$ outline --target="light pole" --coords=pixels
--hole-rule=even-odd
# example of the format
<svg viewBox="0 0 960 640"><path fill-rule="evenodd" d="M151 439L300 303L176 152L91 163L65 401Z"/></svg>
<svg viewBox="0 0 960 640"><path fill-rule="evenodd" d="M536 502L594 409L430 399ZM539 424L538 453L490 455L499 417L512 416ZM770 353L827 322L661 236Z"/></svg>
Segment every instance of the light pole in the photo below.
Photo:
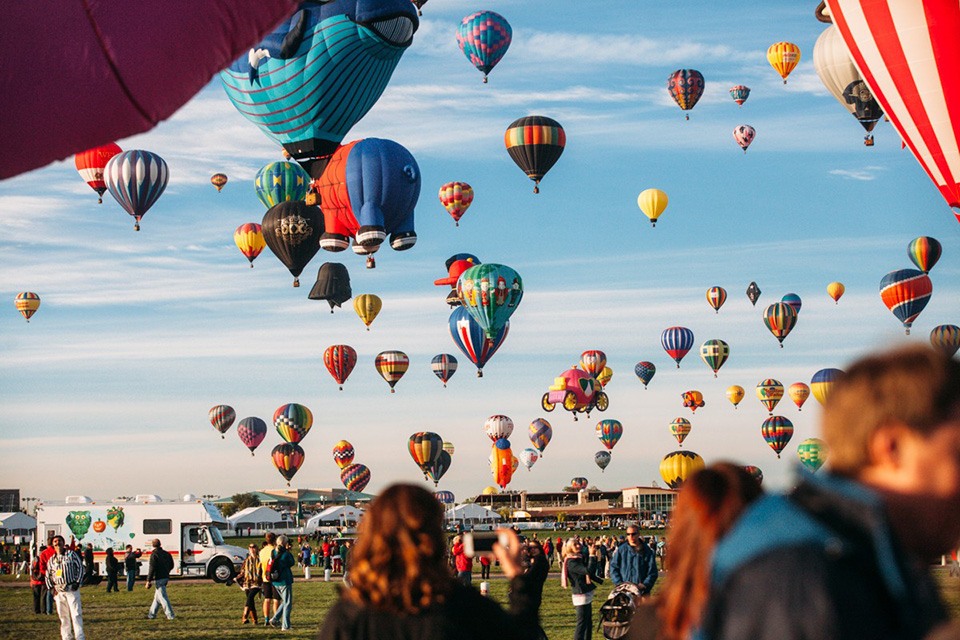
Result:
<svg viewBox="0 0 960 640"><path fill-rule="evenodd" d="M33 508L33 512L31 515L31 503L35 503L39 501L39 498L33 497L21 497L21 502L25 503L25 512L29 515L36 516L36 509L35 504Z"/></svg>

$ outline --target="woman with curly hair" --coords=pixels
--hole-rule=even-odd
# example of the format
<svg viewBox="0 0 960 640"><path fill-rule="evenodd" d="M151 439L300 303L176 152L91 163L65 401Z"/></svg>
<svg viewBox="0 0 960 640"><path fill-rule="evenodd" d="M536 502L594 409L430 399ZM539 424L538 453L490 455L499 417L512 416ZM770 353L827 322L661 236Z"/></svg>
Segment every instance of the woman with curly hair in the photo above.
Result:
<svg viewBox="0 0 960 640"><path fill-rule="evenodd" d="M389 487L375 499L361 521L357 541L350 554L350 587L344 590L339 601L330 609L318 636L319 640L387 640L405 638L424 640L466 639L501 640L539 638L538 612L546 566L542 553L531 557L530 569L524 573L520 542L514 531L502 530L508 545L494 544L494 553L510 583L509 611L455 579L447 562L442 507L430 492L413 485L397 484Z"/></svg>

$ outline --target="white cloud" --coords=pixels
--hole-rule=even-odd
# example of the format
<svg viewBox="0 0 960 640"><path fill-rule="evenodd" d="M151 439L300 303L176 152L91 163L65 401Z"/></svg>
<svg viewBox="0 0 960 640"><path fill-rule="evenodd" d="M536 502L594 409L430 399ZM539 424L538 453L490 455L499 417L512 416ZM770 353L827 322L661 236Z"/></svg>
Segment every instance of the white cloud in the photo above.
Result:
<svg viewBox="0 0 960 640"><path fill-rule="evenodd" d="M862 181L872 181L878 178L878 173L883 171L885 168L881 166L867 166L860 169L834 169L829 171L829 175L835 175L847 179Z"/></svg>

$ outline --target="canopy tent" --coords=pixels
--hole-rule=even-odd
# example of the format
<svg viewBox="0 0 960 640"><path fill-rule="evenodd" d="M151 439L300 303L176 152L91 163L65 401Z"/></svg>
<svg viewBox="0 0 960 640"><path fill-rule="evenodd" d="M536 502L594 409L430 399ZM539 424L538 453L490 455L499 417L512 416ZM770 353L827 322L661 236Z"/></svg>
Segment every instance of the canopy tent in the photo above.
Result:
<svg viewBox="0 0 960 640"><path fill-rule="evenodd" d="M345 506L341 505L328 508L310 517L304 525L304 531L309 534L324 526L351 527L355 527L357 523L363 515L363 510L350 506Z"/></svg>
<svg viewBox="0 0 960 640"><path fill-rule="evenodd" d="M461 525L463 529L468 530L476 528L481 529L492 529L494 525L502 519L500 515L492 510L473 503L466 503L457 506L446 511L446 519L451 522Z"/></svg>
<svg viewBox="0 0 960 640"><path fill-rule="evenodd" d="M0 513L0 536L26 536L31 534L36 528L36 519L22 512L8 512L4 513Z"/></svg>
<svg viewBox="0 0 960 640"><path fill-rule="evenodd" d="M256 507L249 507L238 512L226 520L229 522L229 528L238 531L242 529L251 530L262 530L260 531L283 529L290 526L289 521L284 521L281 515L277 511L265 506L260 506Z"/></svg>

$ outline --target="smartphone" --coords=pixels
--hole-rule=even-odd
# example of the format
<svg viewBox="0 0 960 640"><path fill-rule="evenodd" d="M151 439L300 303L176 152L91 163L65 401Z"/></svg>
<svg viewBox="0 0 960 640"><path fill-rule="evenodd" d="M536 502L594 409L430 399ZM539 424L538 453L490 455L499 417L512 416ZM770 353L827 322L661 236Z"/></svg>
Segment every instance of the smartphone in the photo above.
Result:
<svg viewBox="0 0 960 640"><path fill-rule="evenodd" d="M463 534L464 554L469 557L474 557L481 553L492 553L494 543L498 541L499 534L496 532L468 532Z"/></svg>

